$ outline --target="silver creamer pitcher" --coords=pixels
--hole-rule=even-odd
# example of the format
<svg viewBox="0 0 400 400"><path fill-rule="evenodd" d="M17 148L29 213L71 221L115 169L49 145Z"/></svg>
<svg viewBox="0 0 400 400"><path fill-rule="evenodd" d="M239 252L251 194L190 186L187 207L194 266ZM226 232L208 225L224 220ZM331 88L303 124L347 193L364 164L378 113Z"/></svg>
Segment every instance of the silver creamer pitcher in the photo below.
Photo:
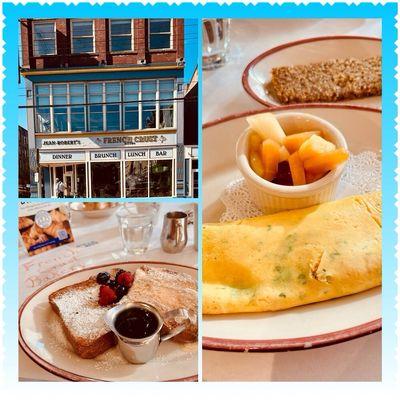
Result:
<svg viewBox="0 0 400 400"><path fill-rule="evenodd" d="M161 245L163 250L168 253L178 253L182 251L187 244L188 236L187 230L188 220L188 216L185 212L177 211L172 212L165 213L161 237Z"/></svg>
<svg viewBox="0 0 400 400"><path fill-rule="evenodd" d="M118 344L122 354L128 362L135 364L143 364L149 361L154 357L161 342L166 341L183 332L185 329L189 320L188 311L182 308L171 311L165 314L163 319L157 309L149 304L141 302L133 302L119 305L108 310L104 318L107 325L116 336L118 340ZM132 308L138 308L151 312L157 318L157 325L154 331L148 336L141 338L132 338L124 336L116 329L116 321L118 316L123 312ZM173 318L180 324L166 334L160 334L165 320Z"/></svg>

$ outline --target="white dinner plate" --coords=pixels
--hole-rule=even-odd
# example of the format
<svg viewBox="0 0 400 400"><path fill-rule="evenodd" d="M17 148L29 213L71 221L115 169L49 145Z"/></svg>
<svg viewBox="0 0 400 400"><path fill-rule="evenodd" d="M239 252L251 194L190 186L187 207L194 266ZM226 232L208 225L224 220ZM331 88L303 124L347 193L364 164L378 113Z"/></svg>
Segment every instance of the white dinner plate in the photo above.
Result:
<svg viewBox="0 0 400 400"><path fill-rule="evenodd" d="M122 356L117 346L93 359L83 359L76 355L63 334L59 318L50 307L48 300L49 294L68 285L74 284L85 280L101 271L106 271L116 267L131 271L143 265L158 268L162 267L188 274L197 280L197 270L192 267L182 265L158 262L130 262L126 263L114 263L73 272L44 286L26 299L19 311L19 342L21 347L32 360L49 372L69 380L79 381L197 381L197 343L180 344L173 341L169 341L161 344L155 358L146 364L138 365L129 364Z"/></svg>
<svg viewBox="0 0 400 400"><path fill-rule="evenodd" d="M234 314L219 316L203 315L203 348L229 351L277 351L303 349L322 346L340 342L365 335L381 329L381 288L376 288L361 293L323 302L298 307L283 311L264 313ZM241 177L235 162L235 145L239 136L247 126L246 116L261 112L257 111L231 116L203 125L203 222L217 222L225 209L220 197L227 184ZM268 109L275 113L290 110L313 114L327 120L337 127L344 134L350 151L355 154L365 151L373 151L380 154L381 146L381 114L379 110L347 105L294 105ZM342 187L337 197L348 195L352 188Z"/></svg>
<svg viewBox="0 0 400 400"><path fill-rule="evenodd" d="M302 65L311 63L324 61L335 58L347 58L352 57L361 59L374 56L381 55L381 40L377 38L357 36L322 36L288 43L275 47L261 54L249 63L242 75L242 83L247 93L257 101L267 106L279 106L281 104L271 96L268 93L265 89L265 84L270 81L272 68L281 66ZM341 101L336 104L350 104L369 107L381 108L381 96L374 96L372 97Z"/></svg>

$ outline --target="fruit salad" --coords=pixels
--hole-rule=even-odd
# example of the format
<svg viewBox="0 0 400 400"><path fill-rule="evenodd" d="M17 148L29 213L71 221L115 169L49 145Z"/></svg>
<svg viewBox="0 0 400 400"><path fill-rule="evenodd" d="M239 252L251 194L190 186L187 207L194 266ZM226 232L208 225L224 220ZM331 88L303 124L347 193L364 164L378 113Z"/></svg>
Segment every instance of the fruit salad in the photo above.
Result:
<svg viewBox="0 0 400 400"><path fill-rule="evenodd" d="M284 131L280 125L278 120L271 112L247 117L248 127L248 153L249 163L253 171L261 177L276 184L297 186L311 183L320 179L348 159L349 155L347 150L343 148L337 148L335 144L324 138L321 131L314 131L300 132L288 135Z"/></svg>

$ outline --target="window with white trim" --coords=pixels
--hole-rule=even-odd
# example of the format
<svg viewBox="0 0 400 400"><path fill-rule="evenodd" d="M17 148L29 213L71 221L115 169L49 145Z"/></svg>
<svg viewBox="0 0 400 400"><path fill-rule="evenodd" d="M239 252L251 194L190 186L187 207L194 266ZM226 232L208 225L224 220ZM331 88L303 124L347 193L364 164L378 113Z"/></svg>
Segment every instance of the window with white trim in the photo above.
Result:
<svg viewBox="0 0 400 400"><path fill-rule="evenodd" d="M164 49L168 49L172 48L172 19L149 19L149 50Z"/></svg>
<svg viewBox="0 0 400 400"><path fill-rule="evenodd" d="M118 52L133 51L133 19L110 19L109 25L110 29L110 52Z"/></svg>
<svg viewBox="0 0 400 400"><path fill-rule="evenodd" d="M71 20L71 51L76 54L83 53L94 53L94 20Z"/></svg>
<svg viewBox="0 0 400 400"><path fill-rule="evenodd" d="M33 25L33 50L34 56L52 55L56 55L56 31L54 22L35 22Z"/></svg>
<svg viewBox="0 0 400 400"><path fill-rule="evenodd" d="M149 80L122 80L99 82L82 82L64 83L36 84L34 88L35 119L36 123L35 131L39 133L74 132L100 132L107 131L157 129L173 128L175 124L175 106L176 84L174 79L153 79Z"/></svg>

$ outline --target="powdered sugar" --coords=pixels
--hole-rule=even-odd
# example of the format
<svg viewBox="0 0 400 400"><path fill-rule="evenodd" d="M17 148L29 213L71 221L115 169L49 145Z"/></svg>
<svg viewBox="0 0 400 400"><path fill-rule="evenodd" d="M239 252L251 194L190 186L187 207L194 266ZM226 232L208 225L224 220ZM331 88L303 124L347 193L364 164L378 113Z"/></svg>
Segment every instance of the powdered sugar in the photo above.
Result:
<svg viewBox="0 0 400 400"><path fill-rule="evenodd" d="M351 154L347 163L338 188L338 197L342 197L354 194L361 194L381 189L381 162L380 157L377 153L370 151L366 151L355 155ZM226 209L220 218L220 222L225 222L254 217L262 215L262 213L253 202L244 179L241 178L228 184L221 197L221 200L224 204Z"/></svg>

